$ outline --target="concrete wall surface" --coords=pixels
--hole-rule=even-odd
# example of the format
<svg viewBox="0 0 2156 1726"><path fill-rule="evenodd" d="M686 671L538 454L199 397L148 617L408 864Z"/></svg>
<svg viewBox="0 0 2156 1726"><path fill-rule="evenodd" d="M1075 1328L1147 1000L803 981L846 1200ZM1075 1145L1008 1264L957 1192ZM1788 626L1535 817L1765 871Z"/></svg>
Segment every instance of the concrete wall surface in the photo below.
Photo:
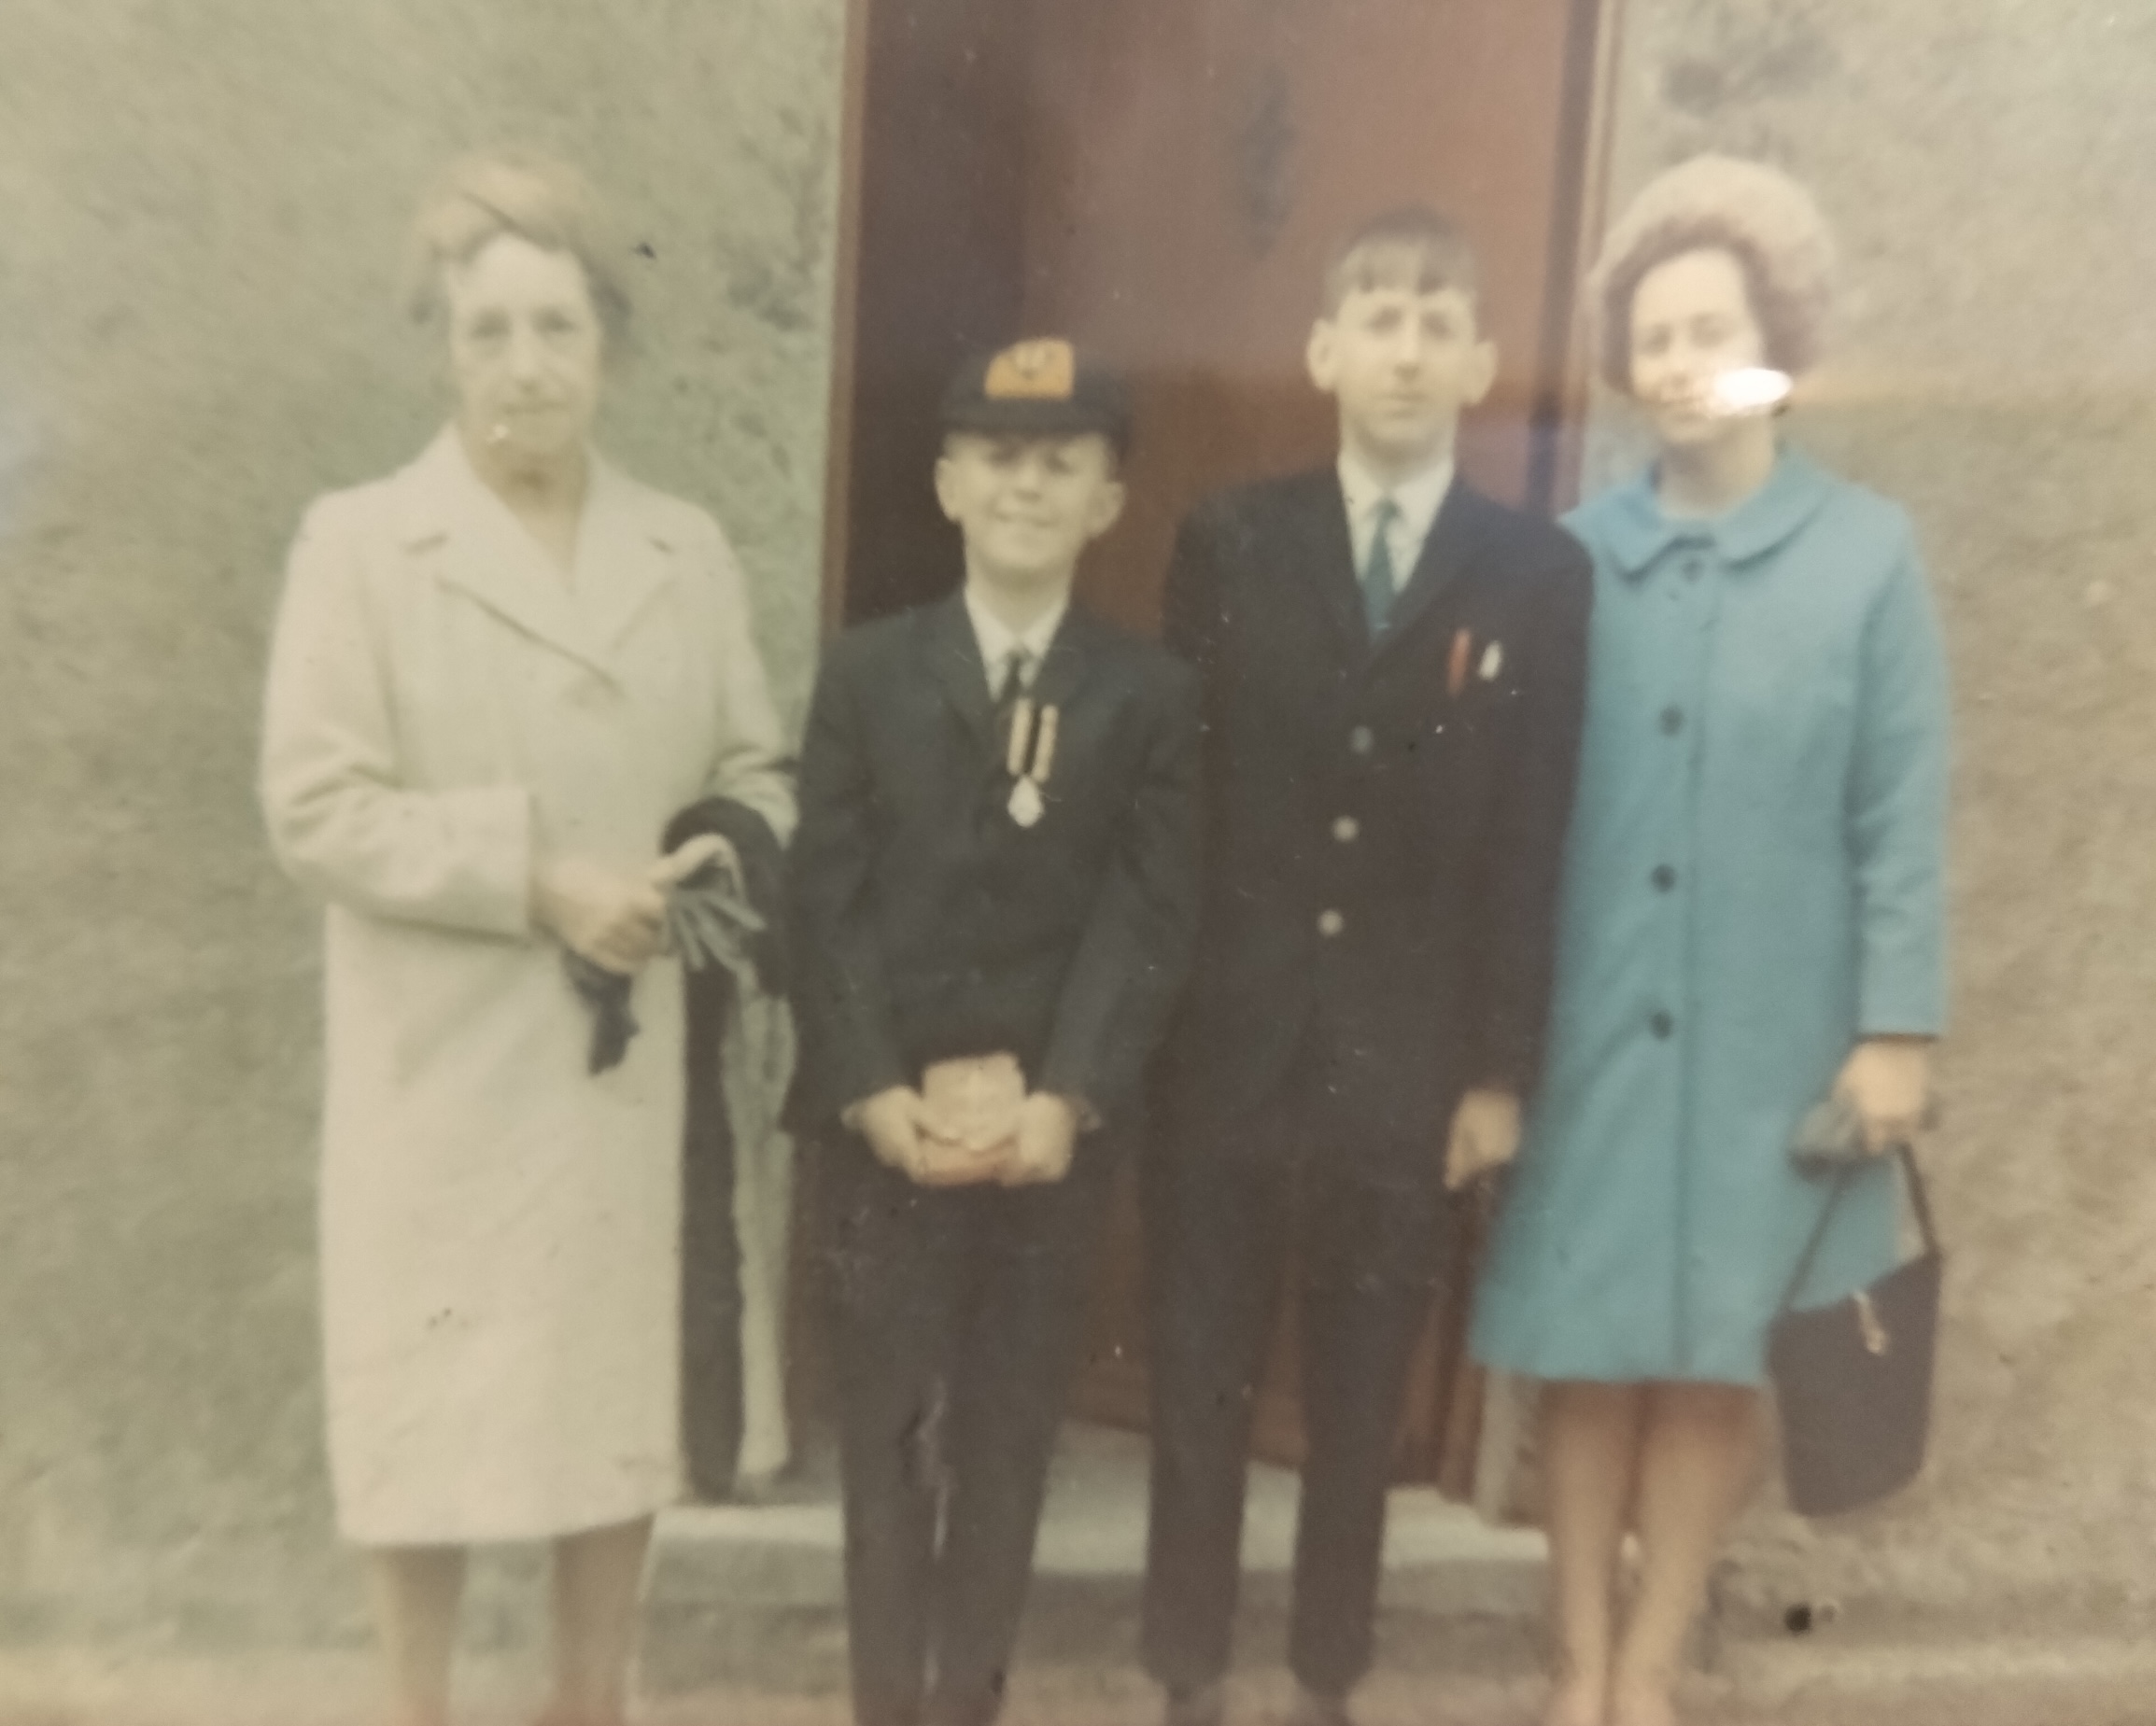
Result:
<svg viewBox="0 0 2156 1726"><path fill-rule="evenodd" d="M797 714L814 653L843 26L842 0L7 0L0 34L0 1639L74 1634L311 1635L355 1607L349 1566L333 1551L322 1465L312 1251L313 1137L318 1082L316 913L272 869L251 798L264 641L287 542L310 495L377 475L415 455L442 418L441 357L394 303L405 232L420 189L452 154L503 140L535 143L581 164L647 246L636 354L614 376L600 442L629 472L714 510L737 540L781 698Z"/></svg>
<svg viewBox="0 0 2156 1726"><path fill-rule="evenodd" d="M1839 339L1791 430L1831 466L1905 502L1917 519L1949 637L1956 695L1958 759L1953 844L1954 1029L1942 1063L1949 1120L1931 1161L1950 1263L1933 1464L1921 1486L1880 1513L1816 1529L1769 1508L1753 1518L1726 1579L1731 1602L1754 1608L1838 1599L1853 1616L1935 1615L1971 1631L1990 1622L2135 1625L2156 1589L2156 1394L2143 1365L2156 1321L2156 1066L2148 1058L2156 941L2156 319L2148 309L2156 263L2155 9L2089 0L1628 0L1614 91L1611 211L1657 168L1711 146L1776 161L1811 184L1837 227L1846 260ZM1599 470L1624 464L1623 415L1608 412Z"/></svg>

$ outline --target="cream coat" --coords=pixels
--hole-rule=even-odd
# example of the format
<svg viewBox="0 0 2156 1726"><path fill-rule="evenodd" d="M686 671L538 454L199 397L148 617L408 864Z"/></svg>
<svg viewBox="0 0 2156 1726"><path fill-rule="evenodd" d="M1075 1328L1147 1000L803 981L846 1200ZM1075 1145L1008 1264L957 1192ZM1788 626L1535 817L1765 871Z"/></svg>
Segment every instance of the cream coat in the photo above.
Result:
<svg viewBox="0 0 2156 1726"><path fill-rule="evenodd" d="M779 727L752 637L741 577L714 522L596 461L571 577L551 564L445 431L417 462L386 480L317 500L295 542L272 654L262 765L262 803L286 869L326 899L327 1066L320 1216L331 1453L341 1526L361 1543L454 1542L551 1536L648 1514L677 1494L682 1013L677 966L657 961L637 979L633 1007L642 1029L621 1065L595 1078L585 1070L590 1019L564 976L559 947L532 930L528 890L536 855L559 851L641 870L655 859L663 824L686 803L718 793L756 807L784 838L793 818Z"/></svg>

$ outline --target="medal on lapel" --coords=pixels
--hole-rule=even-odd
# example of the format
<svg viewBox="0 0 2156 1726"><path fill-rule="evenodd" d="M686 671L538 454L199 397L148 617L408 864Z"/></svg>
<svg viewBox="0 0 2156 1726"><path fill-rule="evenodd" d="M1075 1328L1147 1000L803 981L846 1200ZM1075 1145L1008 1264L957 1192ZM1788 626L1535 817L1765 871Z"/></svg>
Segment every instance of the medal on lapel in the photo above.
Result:
<svg viewBox="0 0 2156 1726"><path fill-rule="evenodd" d="M1021 828L1030 828L1038 823L1047 810L1043 790L1052 766L1059 715L1056 707L1045 706L1036 710L1029 698L1022 698L1014 709L1006 766L1015 780L1006 807L1011 818Z"/></svg>

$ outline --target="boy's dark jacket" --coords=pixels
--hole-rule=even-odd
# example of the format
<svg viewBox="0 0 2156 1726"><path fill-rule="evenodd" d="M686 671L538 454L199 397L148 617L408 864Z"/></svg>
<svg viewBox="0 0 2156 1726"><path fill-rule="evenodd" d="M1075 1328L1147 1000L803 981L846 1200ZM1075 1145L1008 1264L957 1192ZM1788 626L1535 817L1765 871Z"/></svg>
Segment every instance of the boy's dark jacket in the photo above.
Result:
<svg viewBox="0 0 2156 1726"><path fill-rule="evenodd" d="M1334 470L1231 489L1200 504L1182 525L1165 591L1164 640L1204 674L1206 878L1200 950L1166 1076L1181 1119L1219 1128L1265 1102L1316 1019L1334 1058L1337 1093L1379 1143L1426 1142L1437 1153L1459 1091L1483 1083L1525 1089L1536 1071L1552 983L1557 891L1582 729L1591 579L1585 554L1563 530L1454 484L1374 650L1364 619L1345 503Z"/></svg>
<svg viewBox="0 0 2156 1726"><path fill-rule="evenodd" d="M1020 1058L1031 1088L1081 1099L1108 1119L1128 1108L1187 969L1197 926L1196 680L1172 657L1071 607L1039 668L1031 697L1059 713L1043 819L1024 829L1007 811L1011 788L987 675L963 599L957 596L848 632L830 648L818 679L801 762L800 821L788 863L800 1055L789 1114L799 1127L825 1126L851 1103L895 1085L918 1085L923 1066L945 1057L1008 1050Z"/></svg>

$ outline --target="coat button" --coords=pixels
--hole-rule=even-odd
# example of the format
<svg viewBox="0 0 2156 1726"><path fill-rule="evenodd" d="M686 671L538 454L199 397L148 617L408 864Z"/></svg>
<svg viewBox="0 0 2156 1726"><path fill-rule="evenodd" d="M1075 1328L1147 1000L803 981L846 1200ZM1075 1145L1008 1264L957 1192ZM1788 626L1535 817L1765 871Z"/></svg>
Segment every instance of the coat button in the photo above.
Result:
<svg viewBox="0 0 2156 1726"><path fill-rule="evenodd" d="M1359 838L1360 831L1360 822L1353 817L1344 815L1335 820L1332 826L1332 836L1338 843L1350 844Z"/></svg>
<svg viewBox="0 0 2156 1726"><path fill-rule="evenodd" d="M1667 1040L1673 1034L1674 1021L1670 1014L1666 1011L1658 1010L1652 1015L1649 1023L1653 1033L1657 1039Z"/></svg>
<svg viewBox="0 0 2156 1726"><path fill-rule="evenodd" d="M1674 889L1677 879L1677 873L1671 865L1660 864L1653 870L1651 878L1654 886L1658 891L1669 892Z"/></svg>
<svg viewBox="0 0 2156 1726"><path fill-rule="evenodd" d="M1316 922L1319 933L1326 938L1337 937L1345 929L1345 919L1340 911L1329 908L1321 912Z"/></svg>
<svg viewBox="0 0 2156 1726"><path fill-rule="evenodd" d="M1683 730L1685 722L1683 710L1674 705L1663 709L1660 717L1660 726L1665 735L1675 736Z"/></svg>
<svg viewBox="0 0 2156 1726"><path fill-rule="evenodd" d="M1374 735L1369 726L1358 725L1350 732L1348 741L1351 751L1358 756L1368 756L1374 747Z"/></svg>

